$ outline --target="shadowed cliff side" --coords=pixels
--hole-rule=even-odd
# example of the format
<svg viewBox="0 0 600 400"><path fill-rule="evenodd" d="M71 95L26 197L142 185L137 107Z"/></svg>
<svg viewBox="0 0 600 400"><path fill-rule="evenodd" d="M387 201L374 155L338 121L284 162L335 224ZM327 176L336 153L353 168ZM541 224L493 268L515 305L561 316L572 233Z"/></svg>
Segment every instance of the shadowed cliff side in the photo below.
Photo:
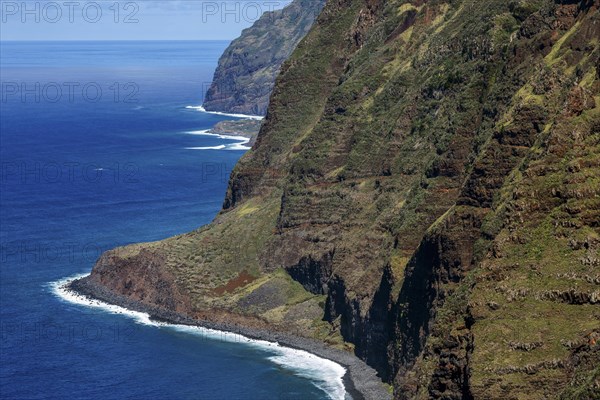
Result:
<svg viewBox="0 0 600 400"><path fill-rule="evenodd" d="M229 318L319 340L334 347L351 351L376 368L383 379L394 384L395 398L493 399L592 398L598 392L600 267L600 134L599 1L501 0L424 1L330 0L307 36L282 66L258 140L233 170L222 211L207 227L164 241L116 249L104 256L87 279L120 294L168 309L178 308L192 317L205 320ZM176 303L158 299L156 293L175 293Z"/></svg>
<svg viewBox="0 0 600 400"><path fill-rule="evenodd" d="M231 43L220 58L212 83L205 96L203 106L210 111L214 111L255 115L265 115L273 87L281 65L291 54L310 29L323 7L325 0L295 0L281 10L266 12L249 28L245 29L240 36Z"/></svg>

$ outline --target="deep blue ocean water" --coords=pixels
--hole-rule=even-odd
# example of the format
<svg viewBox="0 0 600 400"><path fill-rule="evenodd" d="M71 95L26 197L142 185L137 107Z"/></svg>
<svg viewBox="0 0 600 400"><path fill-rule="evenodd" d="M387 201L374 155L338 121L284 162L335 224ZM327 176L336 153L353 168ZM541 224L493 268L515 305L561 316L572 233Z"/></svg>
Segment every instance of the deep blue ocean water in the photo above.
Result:
<svg viewBox="0 0 600 400"><path fill-rule="evenodd" d="M5 399L265 399L273 398L300 399L328 398L326 384L318 380L319 370L312 375L271 359L276 354L263 347L210 339L165 327L147 326L127 317L68 303L53 294L51 283L76 274L88 273L102 251L133 242L156 240L191 230L211 221L221 206L229 173L243 151L219 150L191 150L187 147L215 146L232 141L185 133L203 130L228 117L211 115L184 107L202 104L202 97L226 42L0 42L1 114L0 236L1 252L0 285L0 398Z"/></svg>

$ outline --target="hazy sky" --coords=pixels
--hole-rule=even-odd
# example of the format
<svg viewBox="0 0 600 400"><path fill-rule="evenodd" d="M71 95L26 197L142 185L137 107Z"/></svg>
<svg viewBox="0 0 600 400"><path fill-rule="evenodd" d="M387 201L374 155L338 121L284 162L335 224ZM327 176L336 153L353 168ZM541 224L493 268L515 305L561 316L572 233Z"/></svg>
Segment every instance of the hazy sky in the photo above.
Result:
<svg viewBox="0 0 600 400"><path fill-rule="evenodd" d="M97 0L93 1L81 0L0 0L0 40L217 40L232 39L240 35L241 30L251 25L264 11L282 8L292 0L235 0L219 0L215 1L201 0Z"/></svg>

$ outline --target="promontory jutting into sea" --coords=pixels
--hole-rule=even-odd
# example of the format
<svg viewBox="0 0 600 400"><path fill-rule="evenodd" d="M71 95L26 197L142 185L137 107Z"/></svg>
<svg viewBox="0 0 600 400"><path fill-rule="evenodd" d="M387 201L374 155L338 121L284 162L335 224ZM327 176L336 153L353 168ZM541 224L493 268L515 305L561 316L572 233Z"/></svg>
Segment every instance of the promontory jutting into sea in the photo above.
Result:
<svg viewBox="0 0 600 400"><path fill-rule="evenodd" d="M246 3L197 1L190 2L90 3L75 6L75 13L63 14L64 4L2 1L0 162L0 398L5 399L395 399L525 399L600 400L600 0L294 0Z"/></svg>

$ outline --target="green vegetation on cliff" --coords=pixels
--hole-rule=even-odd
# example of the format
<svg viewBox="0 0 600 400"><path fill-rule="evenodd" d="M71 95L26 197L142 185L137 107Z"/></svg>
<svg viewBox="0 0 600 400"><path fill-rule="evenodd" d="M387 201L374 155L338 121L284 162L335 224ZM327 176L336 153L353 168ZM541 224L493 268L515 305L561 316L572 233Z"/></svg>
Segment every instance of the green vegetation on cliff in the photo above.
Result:
<svg viewBox="0 0 600 400"><path fill-rule="evenodd" d="M311 31L283 65L255 146L241 160L233 172L222 212L209 227L165 241L118 249L104 256L90 278L137 300L173 308L200 319L237 318L240 322L315 338L352 351L377 369L384 380L393 383L395 398L494 399L599 398L600 332L600 14L598 1L520 0L388 0L329 0ZM163 277L162 291L153 289L153 273ZM179 298L176 307L165 298Z"/></svg>
<svg viewBox="0 0 600 400"><path fill-rule="evenodd" d="M325 0L293 0L290 4L281 10L264 13L251 27L244 30L241 35L230 44L221 57L211 85L206 94L203 105L207 110L255 115L266 115L269 99L281 66L308 32L323 7Z"/></svg>

